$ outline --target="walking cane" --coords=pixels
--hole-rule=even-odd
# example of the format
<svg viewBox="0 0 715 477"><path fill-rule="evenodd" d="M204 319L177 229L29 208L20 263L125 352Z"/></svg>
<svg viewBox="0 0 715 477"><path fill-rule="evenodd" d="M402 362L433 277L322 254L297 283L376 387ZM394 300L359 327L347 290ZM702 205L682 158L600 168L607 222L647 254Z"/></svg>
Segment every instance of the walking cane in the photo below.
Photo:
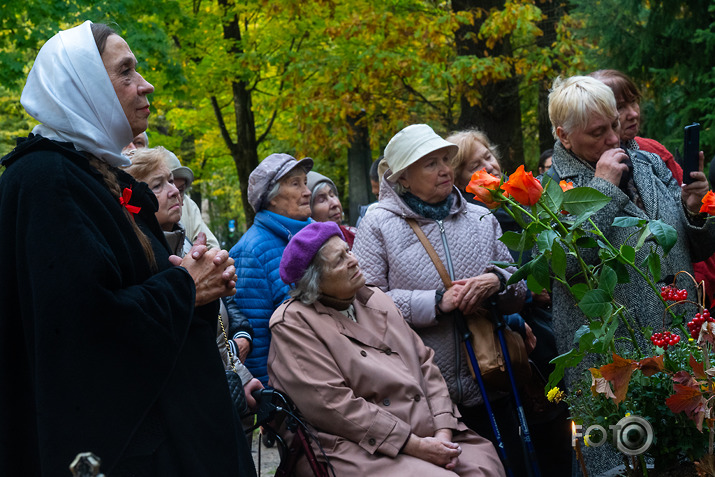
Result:
<svg viewBox="0 0 715 477"><path fill-rule="evenodd" d="M474 372L477 383L481 392L490 423L492 429L497 443L497 447L505 472L508 477L514 477L513 473L511 469L502 438L489 401L478 363L471 341L471 333L466 324L463 314L458 309L454 311L454 317L457 328L464 342L468 356Z"/></svg>
<svg viewBox="0 0 715 477"><path fill-rule="evenodd" d="M527 455L534 477L541 477L535 450L531 438L523 406L520 399L512 368L507 345L504 336L503 329L506 325L503 316L499 313L497 308L496 297L492 296L490 299L490 308L502 350L506 368L508 374L512 389L517 410L517 413L523 437L522 441L526 446Z"/></svg>

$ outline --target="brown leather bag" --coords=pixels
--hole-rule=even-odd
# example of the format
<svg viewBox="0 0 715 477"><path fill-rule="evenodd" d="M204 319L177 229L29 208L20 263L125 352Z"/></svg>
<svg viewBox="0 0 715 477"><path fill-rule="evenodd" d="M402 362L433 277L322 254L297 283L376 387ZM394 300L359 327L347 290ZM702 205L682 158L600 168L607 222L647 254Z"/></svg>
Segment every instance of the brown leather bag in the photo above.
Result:
<svg viewBox="0 0 715 477"><path fill-rule="evenodd" d="M470 339L484 383L489 390L511 391L511 385L506 368L506 363L493 318L490 310L480 309L471 315L464 316L467 328L470 332ZM502 330L511 362L512 370L517 387L525 383L531 378L531 368L524 342L520 334L504 326ZM424 233L414 219L406 219L427 252L438 271L446 289L452 287L452 281L444 265ZM471 362L467 360L472 376L476 378Z"/></svg>

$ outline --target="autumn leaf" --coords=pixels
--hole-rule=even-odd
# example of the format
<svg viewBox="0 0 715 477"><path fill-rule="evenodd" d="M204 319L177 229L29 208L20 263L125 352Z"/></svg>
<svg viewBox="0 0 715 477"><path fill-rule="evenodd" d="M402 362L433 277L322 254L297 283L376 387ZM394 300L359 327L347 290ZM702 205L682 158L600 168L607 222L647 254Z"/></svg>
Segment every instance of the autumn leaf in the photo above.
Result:
<svg viewBox="0 0 715 477"><path fill-rule="evenodd" d="M703 363L698 362L691 353L689 359L689 363L693 371L694 377L701 379L707 379L704 369Z"/></svg>
<svg viewBox="0 0 715 477"><path fill-rule="evenodd" d="M592 376L592 382L591 389L593 396L597 396L599 394L604 394L607 398L611 398L615 400L616 398L612 391L609 383L606 379L602 377L601 372L596 368L588 368L591 372Z"/></svg>
<svg viewBox="0 0 715 477"><path fill-rule="evenodd" d="M698 340L698 345L703 345L704 343L708 343L711 345L715 345L715 323L711 322L705 322L702 326Z"/></svg>
<svg viewBox="0 0 715 477"><path fill-rule="evenodd" d="M618 404L624 400L626 396L631 376L633 372L639 364L633 360L625 359L613 353L613 363L601 366L600 371L604 378L613 384L614 392L615 396L614 403Z"/></svg>
<svg viewBox="0 0 715 477"><path fill-rule="evenodd" d="M637 363L637 366L646 377L649 377L655 374L664 370L664 366L663 362L664 358L664 354L659 356L646 358Z"/></svg>
<svg viewBox="0 0 715 477"><path fill-rule="evenodd" d="M673 381L679 384L692 387L697 387L698 383L696 379L689 373L686 371L682 370L677 372L673 375Z"/></svg>
<svg viewBox="0 0 715 477"><path fill-rule="evenodd" d="M711 454L704 454L700 461L696 461L695 464L699 477L710 477L715 476L715 456Z"/></svg>
<svg viewBox="0 0 715 477"><path fill-rule="evenodd" d="M674 387L675 394L666 399L666 404L673 413L685 412L688 417L696 423L698 430L702 431L702 425L706 402L698 386L688 386L676 383L675 382Z"/></svg>

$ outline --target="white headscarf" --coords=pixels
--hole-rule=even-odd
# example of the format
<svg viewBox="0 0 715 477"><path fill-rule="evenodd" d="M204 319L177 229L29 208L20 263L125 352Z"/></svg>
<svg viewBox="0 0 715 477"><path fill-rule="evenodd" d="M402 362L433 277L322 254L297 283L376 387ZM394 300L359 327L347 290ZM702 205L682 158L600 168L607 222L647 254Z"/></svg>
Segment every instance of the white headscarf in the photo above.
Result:
<svg viewBox="0 0 715 477"><path fill-rule="evenodd" d="M57 141L72 142L77 150L86 151L116 167L129 165L131 160L121 154L121 149L133 140L132 130L116 94L95 43L91 30L91 21L86 21L82 25L60 32L47 41L38 54L28 78L21 97L21 103L30 116L41 122L32 132Z"/></svg>

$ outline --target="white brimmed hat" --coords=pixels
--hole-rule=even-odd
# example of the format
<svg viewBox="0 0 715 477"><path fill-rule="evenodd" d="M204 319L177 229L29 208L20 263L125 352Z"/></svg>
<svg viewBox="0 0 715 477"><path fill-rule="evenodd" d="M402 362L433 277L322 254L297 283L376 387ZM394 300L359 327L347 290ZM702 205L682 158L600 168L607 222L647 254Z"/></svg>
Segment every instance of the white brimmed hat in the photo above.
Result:
<svg viewBox="0 0 715 477"><path fill-rule="evenodd" d="M387 179L394 182L402 173L406 168L423 157L439 149L448 149L449 159L451 160L457 153L459 149L457 145L447 142L434 132L432 128L425 124L414 124L406 127L397 133L389 142L384 151L385 158L392 174L387 177Z"/></svg>

